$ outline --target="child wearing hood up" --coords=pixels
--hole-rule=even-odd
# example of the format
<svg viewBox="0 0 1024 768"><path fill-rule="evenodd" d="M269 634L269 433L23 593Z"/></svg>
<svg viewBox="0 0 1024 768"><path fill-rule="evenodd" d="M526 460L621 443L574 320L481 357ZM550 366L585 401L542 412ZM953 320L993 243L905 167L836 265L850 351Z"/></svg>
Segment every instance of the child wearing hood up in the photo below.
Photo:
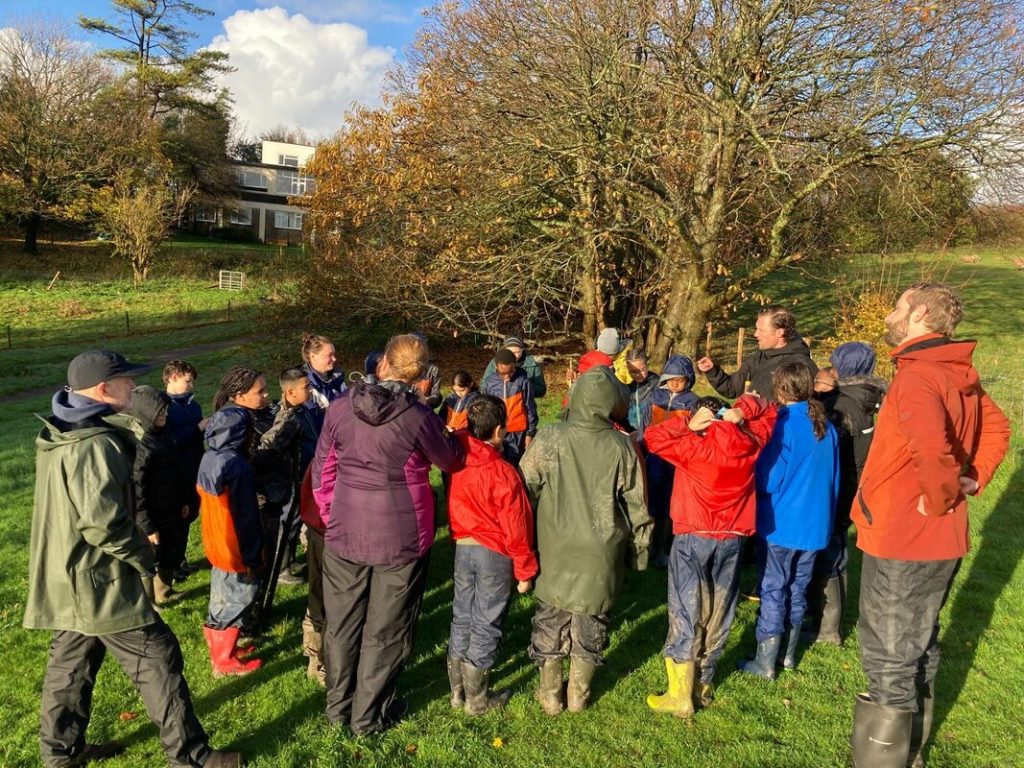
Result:
<svg viewBox="0 0 1024 768"><path fill-rule="evenodd" d="M252 468L245 454L245 448L250 441L253 424L249 409L230 403L211 415L205 431L207 449L200 464L197 487L200 498L200 516L204 548L211 565L211 588L209 608L204 634L210 652L214 676L244 675L261 667L261 660L240 657L253 649L236 647L242 622L253 609L259 590L259 570L262 566L263 533Z"/></svg>
<svg viewBox="0 0 1024 768"><path fill-rule="evenodd" d="M657 387L653 392L645 408L643 423L650 427L675 418L689 418L696 409L698 398L692 391L695 377L692 361L684 355L672 355L666 362ZM653 453L648 453L646 459L649 511L655 522L652 537L651 550L652 562L656 567L667 568L672 540L672 530L669 509L675 470L671 464Z"/></svg>
<svg viewBox="0 0 1024 768"><path fill-rule="evenodd" d="M170 397L152 386L142 385L133 389L131 403L127 412L137 423L136 435L138 439L133 469L134 508L136 525L144 532L155 549L156 575L152 582L151 600L159 608L179 599L182 595L173 589L174 572L180 563L180 537L182 533L182 519L187 517L191 494L185 495L179 478L184 468L174 442L166 428Z"/></svg>

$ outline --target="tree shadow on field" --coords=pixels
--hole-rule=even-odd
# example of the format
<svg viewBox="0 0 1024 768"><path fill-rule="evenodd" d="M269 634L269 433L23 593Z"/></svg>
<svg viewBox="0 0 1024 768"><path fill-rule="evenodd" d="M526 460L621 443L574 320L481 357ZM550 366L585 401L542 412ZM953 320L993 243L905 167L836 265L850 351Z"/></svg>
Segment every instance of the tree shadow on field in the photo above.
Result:
<svg viewBox="0 0 1024 768"><path fill-rule="evenodd" d="M942 656L935 687L935 707L933 735L937 732L959 698L973 665L981 639L991 624L997 602L1011 580L1019 560L1024 553L1024 506L1020 502L1024 489L1024 466L1018 466L999 499L993 507L975 540L980 539L980 543L973 556L968 575L960 584L948 613L948 621L942 639Z"/></svg>

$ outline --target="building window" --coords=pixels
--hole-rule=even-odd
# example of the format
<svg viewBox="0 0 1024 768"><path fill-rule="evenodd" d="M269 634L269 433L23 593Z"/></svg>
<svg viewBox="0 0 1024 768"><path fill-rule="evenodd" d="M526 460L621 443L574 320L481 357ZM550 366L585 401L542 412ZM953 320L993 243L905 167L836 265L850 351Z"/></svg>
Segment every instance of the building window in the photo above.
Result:
<svg viewBox="0 0 1024 768"><path fill-rule="evenodd" d="M303 214L299 213L294 213L283 211L275 211L274 218L274 225L276 229L301 230L303 226Z"/></svg>
<svg viewBox="0 0 1024 768"><path fill-rule="evenodd" d="M299 167L299 158L294 155L279 154L279 160L278 164L284 166Z"/></svg>
<svg viewBox="0 0 1024 768"><path fill-rule="evenodd" d="M202 206L197 206L195 213L195 221L206 223L216 223L217 218L215 209Z"/></svg>
<svg viewBox="0 0 1024 768"><path fill-rule="evenodd" d="M231 211L229 220L232 225L249 226L252 224L252 209L246 208Z"/></svg>
<svg viewBox="0 0 1024 768"><path fill-rule="evenodd" d="M296 196L311 194L314 190L315 184L313 177L296 171L281 171L277 174L276 187L276 192L283 195Z"/></svg>
<svg viewBox="0 0 1024 768"><path fill-rule="evenodd" d="M244 170L237 173L238 181L239 186L248 188L261 189L266 190L268 185L266 176L263 172Z"/></svg>

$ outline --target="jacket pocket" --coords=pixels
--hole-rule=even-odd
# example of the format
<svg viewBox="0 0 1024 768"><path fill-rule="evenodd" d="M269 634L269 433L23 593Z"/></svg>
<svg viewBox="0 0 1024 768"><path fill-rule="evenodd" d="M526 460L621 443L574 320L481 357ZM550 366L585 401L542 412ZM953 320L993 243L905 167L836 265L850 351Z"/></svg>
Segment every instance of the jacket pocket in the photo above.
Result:
<svg viewBox="0 0 1024 768"><path fill-rule="evenodd" d="M873 523L873 517L871 512L864 499L863 492L863 486L857 490L857 497L865 518L869 525Z"/></svg>
<svg viewBox="0 0 1024 768"><path fill-rule="evenodd" d="M87 622L107 622L133 613L145 600L141 579L137 571L121 561L116 560L112 562L102 563L86 571L77 581L77 598L80 617Z"/></svg>

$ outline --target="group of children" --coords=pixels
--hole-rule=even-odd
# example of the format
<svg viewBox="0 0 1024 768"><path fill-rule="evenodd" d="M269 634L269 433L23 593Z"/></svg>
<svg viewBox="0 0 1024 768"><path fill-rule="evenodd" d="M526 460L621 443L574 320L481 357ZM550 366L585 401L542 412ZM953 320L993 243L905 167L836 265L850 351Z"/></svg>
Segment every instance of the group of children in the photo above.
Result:
<svg viewBox="0 0 1024 768"><path fill-rule="evenodd" d="M612 369L622 343L605 332L569 390L560 422L539 430L536 400L547 392L543 369L518 337L507 338L478 385L461 369L451 377L452 392L441 401L436 364L412 387L426 404L440 404L439 416L463 444L465 464L445 477L450 532L455 544L453 613L447 659L452 704L475 716L506 703L508 692L490 690L489 672L495 664L513 588L536 596L529 654L541 670L537 698L547 714L584 709L608 639L610 616L627 565L644 569L648 555L668 570L668 635L663 651L669 684L665 693L647 697L650 708L685 718L712 701L716 662L723 651L736 610L742 543L755 536L761 594L756 653L741 669L772 680L780 653L783 667L792 669L816 555L832 538L839 482L839 436L815 392L815 380L807 366L788 363L774 372L772 399L749 393L732 404L694 394L694 364L681 354L670 357L659 375L648 370L642 351L624 355L631 384L628 390ZM188 362L172 361L164 371L166 394L140 386L132 403L142 431L136 467L140 526L151 534L161 564L153 590L157 605L174 599L174 569L182 564L189 522L201 508L203 543L212 568L209 614L204 629L215 674L247 674L261 666L243 635L253 636L274 577L287 581L300 525L306 529L309 602L303 625L303 651L309 658L308 675L323 684L322 639L324 616L321 561L335 469L328 456L314 488L308 470L327 406L345 393L345 376L337 369L334 345L324 336L306 336L303 345L304 365L281 372L281 402L271 408L264 374L238 365L223 377L208 420L190 394L197 372ZM372 384L380 356L371 352L362 375ZM563 662L570 659L566 684Z"/></svg>

